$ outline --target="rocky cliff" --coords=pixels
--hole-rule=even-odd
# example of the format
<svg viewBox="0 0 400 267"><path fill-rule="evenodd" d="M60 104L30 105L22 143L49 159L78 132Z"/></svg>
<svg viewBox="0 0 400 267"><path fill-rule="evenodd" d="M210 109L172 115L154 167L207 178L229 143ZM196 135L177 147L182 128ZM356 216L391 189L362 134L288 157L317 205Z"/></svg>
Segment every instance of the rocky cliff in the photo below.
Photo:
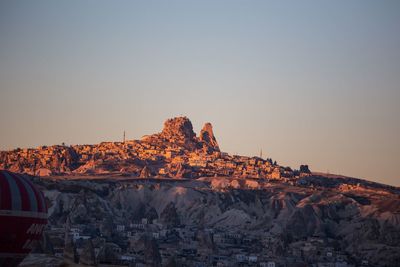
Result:
<svg viewBox="0 0 400 267"><path fill-rule="evenodd" d="M360 265L362 260L366 260L373 266L397 266L399 261L400 241L400 195L377 189L373 194L361 188L347 189L315 189L268 183L259 184L259 189L249 189L245 183L237 187L213 188L213 181L226 178L211 178L211 180L173 183L145 182L137 182L53 181L44 180L36 182L43 189L50 204L49 213L50 224L54 226L63 225L67 219L74 225L101 225L100 230L102 236L118 236L115 226L119 224L125 225L146 219L149 224L154 220L160 225L168 229L213 229L214 235L195 230L194 236L199 244L212 253L218 253L218 241L216 233L223 233L235 236L235 240L243 245L246 239L253 238L252 253L272 253L276 259L292 257L299 245L301 251L308 243L316 242L307 253L315 253L315 256L301 256L302 261L317 261L319 253L325 249L347 258L349 264ZM142 236L133 248L140 251L140 246L150 246L152 255L159 255L156 244ZM187 247L192 241L173 236L173 230L165 242L177 242L176 247ZM91 258L86 256L82 260L90 262Z"/></svg>
<svg viewBox="0 0 400 267"><path fill-rule="evenodd" d="M200 133L200 140L206 144L206 146L211 148L216 151L219 151L219 146L213 132L213 128L211 123L206 123Z"/></svg>
<svg viewBox="0 0 400 267"><path fill-rule="evenodd" d="M164 123L164 127L160 135L162 137L172 142L180 142L184 144L184 143L195 142L196 140L195 141L196 134L194 133L192 124L190 120L186 117L176 117L178 118L169 119Z"/></svg>

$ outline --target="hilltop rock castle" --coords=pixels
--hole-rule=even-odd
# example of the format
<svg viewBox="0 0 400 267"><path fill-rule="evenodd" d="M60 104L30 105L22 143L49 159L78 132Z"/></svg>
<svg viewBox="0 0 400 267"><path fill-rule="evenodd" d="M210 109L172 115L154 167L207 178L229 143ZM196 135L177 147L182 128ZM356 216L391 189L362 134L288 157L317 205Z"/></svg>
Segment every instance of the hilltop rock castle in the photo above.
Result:
<svg viewBox="0 0 400 267"><path fill-rule="evenodd" d="M0 168L16 172L40 176L69 175L94 175L121 174L134 177L179 178L191 178L221 176L228 176L242 178L254 178L287 179L301 175L306 175L310 171L302 166L301 171L294 171L287 167L285 168L273 163L271 159L263 159L259 157L251 157L232 155L221 152L211 123L206 123L198 136L194 133L191 121L186 117L176 117L165 121L164 127L160 133L145 136L140 140L130 140L123 142L104 142L93 145L78 145L66 146L62 145L44 146L33 149L18 149L0 152Z"/></svg>

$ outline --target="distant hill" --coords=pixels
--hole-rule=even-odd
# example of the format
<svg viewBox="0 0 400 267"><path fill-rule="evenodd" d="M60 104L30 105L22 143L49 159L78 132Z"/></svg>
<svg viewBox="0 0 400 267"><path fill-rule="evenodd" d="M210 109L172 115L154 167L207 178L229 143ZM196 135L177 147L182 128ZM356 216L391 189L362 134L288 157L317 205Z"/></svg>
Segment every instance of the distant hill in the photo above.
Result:
<svg viewBox="0 0 400 267"><path fill-rule="evenodd" d="M40 176L63 175L84 175L125 174L130 176L143 177L195 178L203 176L221 176L252 177L278 179L299 176L301 171L305 176L309 171L305 164L300 171L295 172L289 168L282 167L268 159L254 157L232 156L220 151L211 123L206 123L198 136L194 133L192 124L187 117L178 117L165 121L163 130L159 133L145 136L140 140L131 140L124 142L104 142L93 145L78 145L66 146L62 145L44 146L33 149L18 149L0 152L0 168L16 172Z"/></svg>

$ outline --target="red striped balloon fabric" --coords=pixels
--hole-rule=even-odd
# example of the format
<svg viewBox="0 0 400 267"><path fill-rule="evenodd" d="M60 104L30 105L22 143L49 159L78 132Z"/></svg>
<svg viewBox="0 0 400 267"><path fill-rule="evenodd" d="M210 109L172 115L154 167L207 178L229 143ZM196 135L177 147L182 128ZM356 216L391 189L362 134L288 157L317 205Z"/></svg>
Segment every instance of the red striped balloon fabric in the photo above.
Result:
<svg viewBox="0 0 400 267"><path fill-rule="evenodd" d="M41 237L43 230L47 223L47 209L44 196L26 175L9 172L10 171L0 170L0 266L17 266L30 251Z"/></svg>

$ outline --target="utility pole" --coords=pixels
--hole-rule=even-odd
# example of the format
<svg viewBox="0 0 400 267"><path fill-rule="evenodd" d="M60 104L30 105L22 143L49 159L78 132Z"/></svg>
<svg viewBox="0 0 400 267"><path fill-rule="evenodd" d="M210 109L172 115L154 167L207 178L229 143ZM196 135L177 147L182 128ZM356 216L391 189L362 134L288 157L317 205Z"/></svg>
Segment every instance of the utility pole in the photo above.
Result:
<svg viewBox="0 0 400 267"><path fill-rule="evenodd" d="M123 143L125 143L125 131L124 129L123 136Z"/></svg>
<svg viewBox="0 0 400 267"><path fill-rule="evenodd" d="M262 158L262 147L260 150L260 158Z"/></svg>

